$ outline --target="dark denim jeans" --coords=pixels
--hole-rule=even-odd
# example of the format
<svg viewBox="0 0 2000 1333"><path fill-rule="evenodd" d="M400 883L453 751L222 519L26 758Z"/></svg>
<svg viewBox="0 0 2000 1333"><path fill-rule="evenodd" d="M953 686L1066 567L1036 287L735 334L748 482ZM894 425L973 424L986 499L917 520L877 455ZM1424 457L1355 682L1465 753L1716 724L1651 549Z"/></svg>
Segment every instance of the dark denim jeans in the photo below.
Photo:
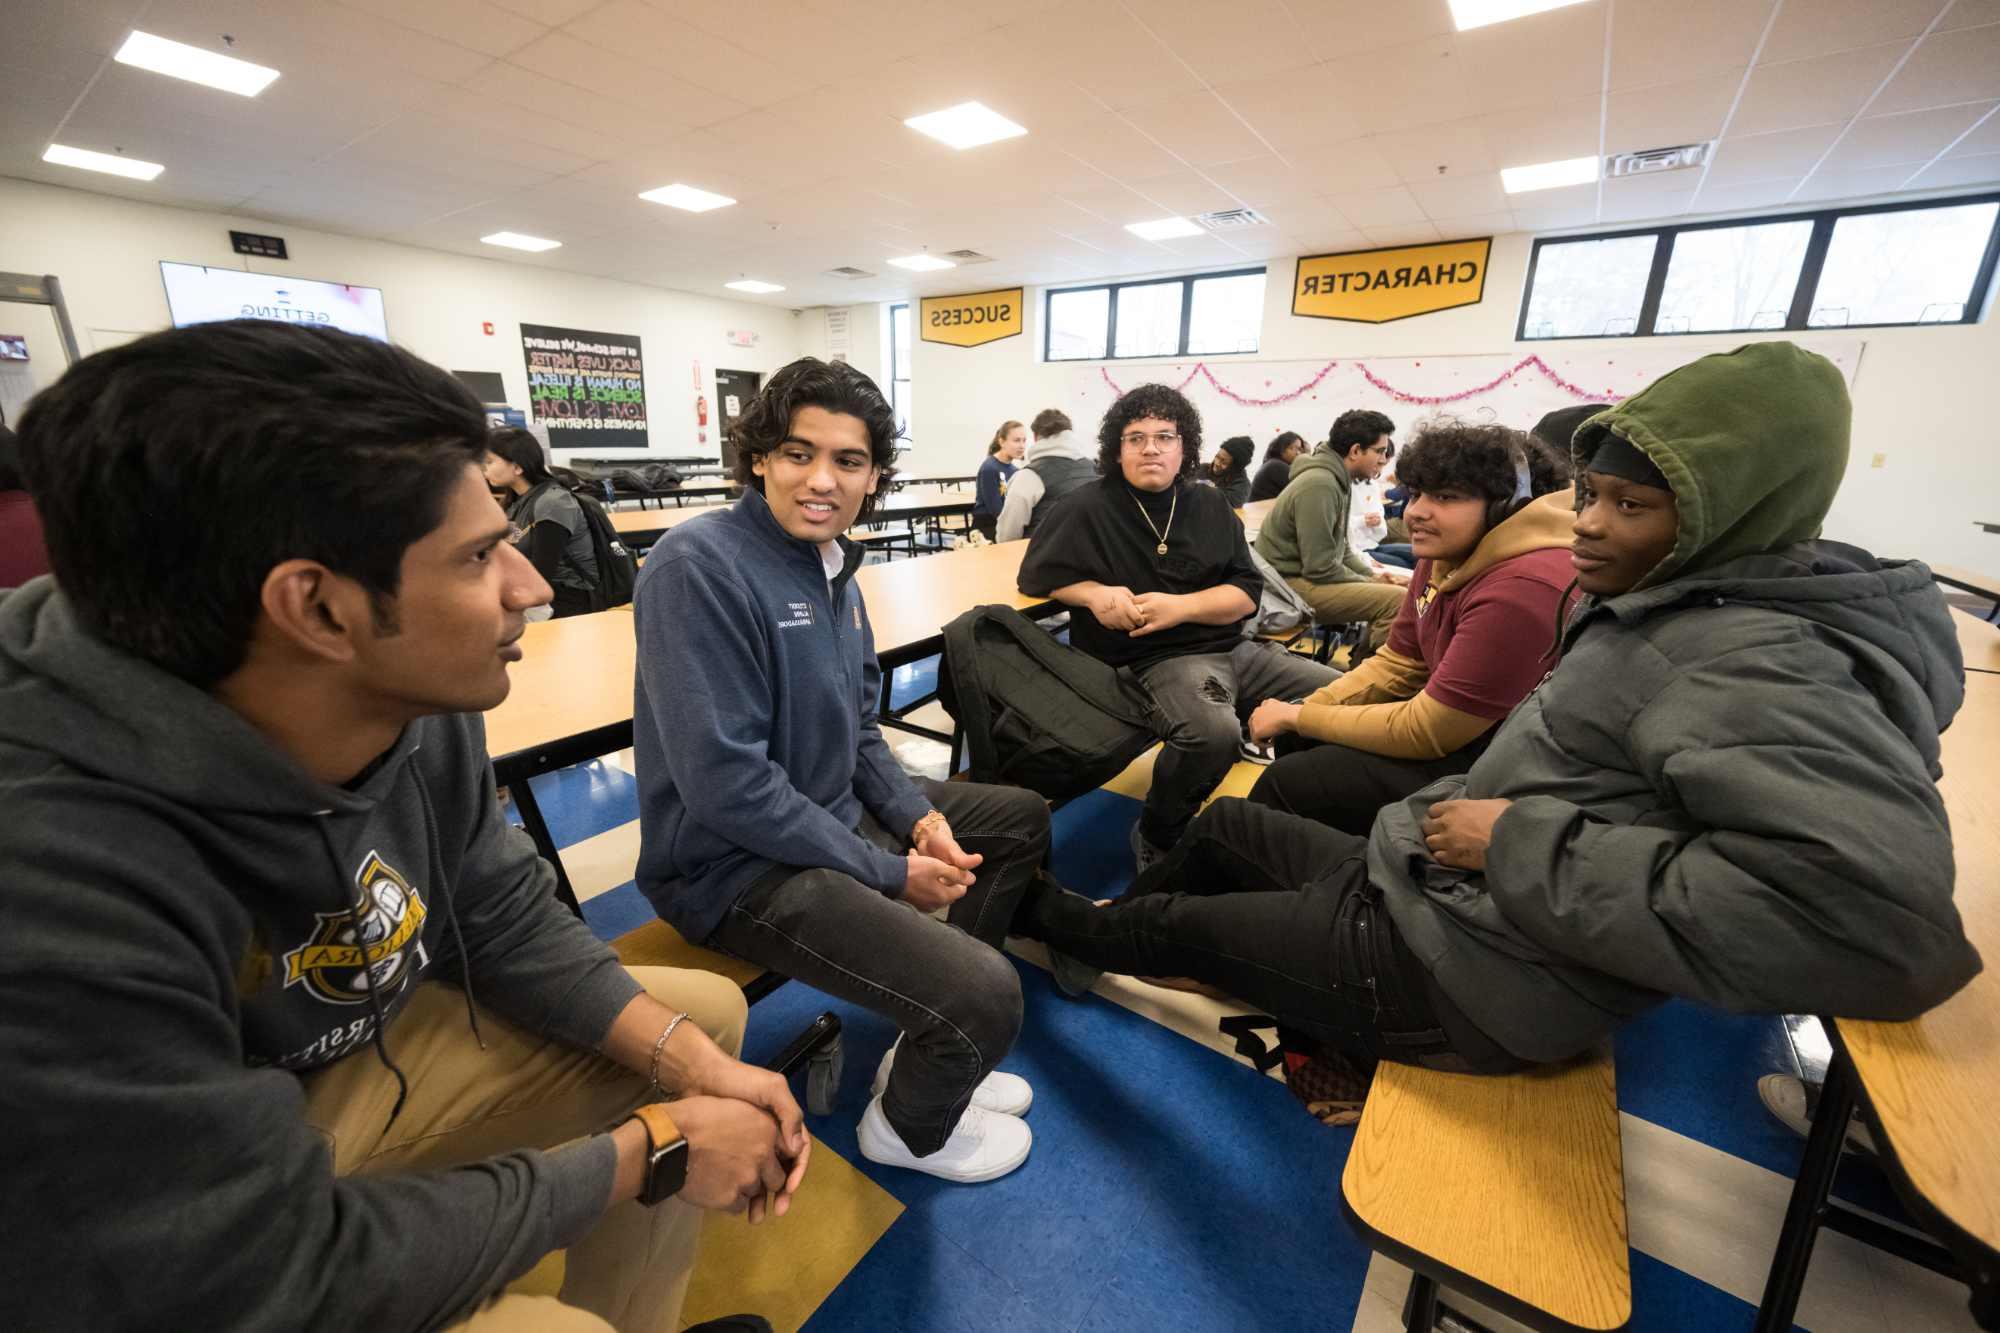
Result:
<svg viewBox="0 0 2000 1333"><path fill-rule="evenodd" d="M884 1096L885 1116L914 1154L925 1156L943 1147L979 1083L1010 1050L1022 1020L1022 1000L1015 966L999 952L1020 898L1049 851L1049 818L1045 800L1023 789L928 780L919 783L966 851L984 856L973 885L941 922L838 871L782 868L760 878L731 909L705 943L882 1014L905 1032ZM906 850L906 829L891 833L865 814L857 832L888 851Z"/></svg>

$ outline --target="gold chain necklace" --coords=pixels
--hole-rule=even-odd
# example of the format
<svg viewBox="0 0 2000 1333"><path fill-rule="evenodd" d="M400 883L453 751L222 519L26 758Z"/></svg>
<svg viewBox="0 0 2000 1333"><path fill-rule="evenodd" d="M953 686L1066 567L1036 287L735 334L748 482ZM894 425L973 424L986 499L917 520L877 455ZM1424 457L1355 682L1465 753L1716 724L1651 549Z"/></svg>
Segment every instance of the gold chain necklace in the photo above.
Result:
<svg viewBox="0 0 2000 1333"><path fill-rule="evenodd" d="M1177 508L1178 493L1177 488L1170 503L1170 512L1164 532L1154 523L1135 494L1133 498L1149 528L1157 538L1156 554L1163 557L1168 551L1167 537L1170 532Z"/></svg>

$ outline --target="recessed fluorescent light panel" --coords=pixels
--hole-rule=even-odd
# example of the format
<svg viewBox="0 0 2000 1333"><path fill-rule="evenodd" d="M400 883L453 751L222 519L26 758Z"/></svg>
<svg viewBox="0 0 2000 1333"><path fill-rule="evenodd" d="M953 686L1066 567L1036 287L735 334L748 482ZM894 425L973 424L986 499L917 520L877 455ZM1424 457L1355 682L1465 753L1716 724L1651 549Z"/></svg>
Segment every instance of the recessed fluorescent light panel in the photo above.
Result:
<svg viewBox="0 0 2000 1333"><path fill-rule="evenodd" d="M786 289L781 285L756 280L744 279L724 284L728 289L753 294L770 294L784 291Z"/></svg>
<svg viewBox="0 0 2000 1333"><path fill-rule="evenodd" d="M254 97L280 76L277 70L135 30L113 58L120 63L248 97Z"/></svg>
<svg viewBox="0 0 2000 1333"><path fill-rule="evenodd" d="M1505 192L1515 194L1595 182L1599 177L1600 162L1596 156L1590 156L1519 167L1503 168L1501 172Z"/></svg>
<svg viewBox="0 0 2000 1333"><path fill-rule="evenodd" d="M507 231L501 231L482 237L482 243L532 252L541 252L560 247L561 242Z"/></svg>
<svg viewBox="0 0 2000 1333"><path fill-rule="evenodd" d="M1583 0L1448 0L1457 30L1464 31L1499 23L1583 2Z"/></svg>
<svg viewBox="0 0 2000 1333"><path fill-rule="evenodd" d="M1128 224L1125 229L1141 238L1155 241L1198 236L1205 234L1201 227L1185 218L1170 217L1140 223Z"/></svg>
<svg viewBox="0 0 2000 1333"><path fill-rule="evenodd" d="M125 157L56 144L49 147L42 156L45 162L146 181L151 181L164 170L163 165Z"/></svg>
<svg viewBox="0 0 2000 1333"><path fill-rule="evenodd" d="M939 271L957 267L952 261L925 254L916 255L887 259L889 264L911 271L922 272Z"/></svg>
<svg viewBox="0 0 2000 1333"><path fill-rule="evenodd" d="M639 194L642 199L692 212L704 212L732 205L738 202L732 198L679 183L675 183Z"/></svg>
<svg viewBox="0 0 2000 1333"><path fill-rule="evenodd" d="M906 126L960 150L1025 135L1027 130L974 100L939 111L905 119Z"/></svg>

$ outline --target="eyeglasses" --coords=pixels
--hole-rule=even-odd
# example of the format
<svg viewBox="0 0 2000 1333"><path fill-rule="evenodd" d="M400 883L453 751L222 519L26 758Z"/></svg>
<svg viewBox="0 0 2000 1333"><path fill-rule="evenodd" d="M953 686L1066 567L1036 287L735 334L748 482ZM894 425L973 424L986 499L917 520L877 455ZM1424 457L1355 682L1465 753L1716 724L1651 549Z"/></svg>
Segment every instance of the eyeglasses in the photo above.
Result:
<svg viewBox="0 0 2000 1333"><path fill-rule="evenodd" d="M1164 452L1178 446L1181 440L1180 434L1173 432L1166 432L1150 435L1140 432L1133 432L1121 436L1121 444L1127 448L1142 449L1149 443L1155 446L1156 451Z"/></svg>

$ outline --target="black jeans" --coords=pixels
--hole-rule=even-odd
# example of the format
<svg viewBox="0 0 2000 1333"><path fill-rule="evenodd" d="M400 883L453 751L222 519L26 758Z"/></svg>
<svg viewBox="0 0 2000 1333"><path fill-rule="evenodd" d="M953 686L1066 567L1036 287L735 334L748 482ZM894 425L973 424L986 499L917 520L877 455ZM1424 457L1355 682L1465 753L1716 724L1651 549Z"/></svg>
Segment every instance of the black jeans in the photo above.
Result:
<svg viewBox="0 0 2000 1333"><path fill-rule="evenodd" d="M906 1033L883 1097L884 1115L913 1153L925 1156L944 1146L979 1083L1011 1049L1022 1020L1022 999L1015 967L999 951L1022 895L1050 848L1047 802L1026 789L923 780L920 785L966 851L984 856L973 885L941 922L838 871L781 867L755 881L704 942L888 1017ZM905 851L907 830L888 832L865 813L857 832L888 851Z"/></svg>
<svg viewBox="0 0 2000 1333"><path fill-rule="evenodd" d="M1172 853L1148 870L1125 898L1100 908L1041 879L1023 905L1015 929L1091 966L1127 974L1185 977L1215 985L1286 1024L1353 1055L1462 1071L1497 1072L1523 1067L1465 1020L1405 948L1367 873L1365 840L1240 799L1215 800L1194 822Z"/></svg>
<svg viewBox="0 0 2000 1333"><path fill-rule="evenodd" d="M1467 746L1435 760L1390 758L1338 744L1310 741L1288 734L1279 739L1277 759L1265 769L1249 793L1248 800L1309 819L1347 833L1366 837L1382 807L1410 796L1440 778L1466 773L1486 748L1491 730Z"/></svg>

